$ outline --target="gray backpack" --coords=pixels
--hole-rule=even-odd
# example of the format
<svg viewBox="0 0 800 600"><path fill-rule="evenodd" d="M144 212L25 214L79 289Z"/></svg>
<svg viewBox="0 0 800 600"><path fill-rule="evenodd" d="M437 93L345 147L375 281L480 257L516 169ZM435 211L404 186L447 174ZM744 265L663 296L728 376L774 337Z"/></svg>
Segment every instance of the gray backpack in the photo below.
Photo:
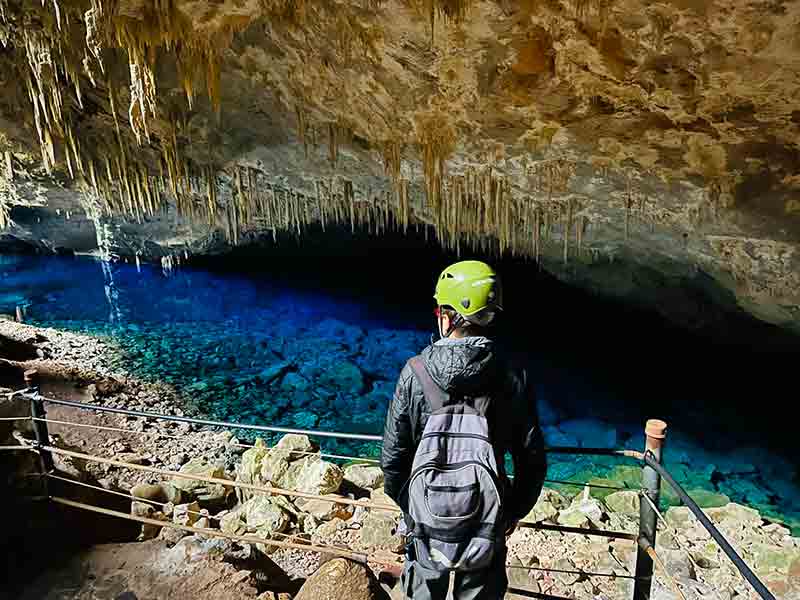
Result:
<svg viewBox="0 0 800 600"><path fill-rule="evenodd" d="M432 409L416 451L408 486L408 521L410 550L421 566L436 571L468 571L487 568L493 560L498 542L503 536L503 500L505 488L499 472L495 452L492 446L487 412L490 405L490 398L452 398L437 386L428 373L420 357L414 357L409 362Z"/></svg>

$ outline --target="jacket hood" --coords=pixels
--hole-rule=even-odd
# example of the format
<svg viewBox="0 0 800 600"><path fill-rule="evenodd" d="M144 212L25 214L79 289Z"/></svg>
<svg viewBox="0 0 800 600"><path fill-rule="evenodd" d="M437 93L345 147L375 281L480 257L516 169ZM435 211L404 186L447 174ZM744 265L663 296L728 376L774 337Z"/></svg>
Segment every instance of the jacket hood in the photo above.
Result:
<svg viewBox="0 0 800 600"><path fill-rule="evenodd" d="M424 349L421 354L427 370L433 380L444 390L449 393L455 391L464 393L478 390L491 380L496 371L497 361L493 341L483 336L459 338L446 338L442 339Z"/></svg>

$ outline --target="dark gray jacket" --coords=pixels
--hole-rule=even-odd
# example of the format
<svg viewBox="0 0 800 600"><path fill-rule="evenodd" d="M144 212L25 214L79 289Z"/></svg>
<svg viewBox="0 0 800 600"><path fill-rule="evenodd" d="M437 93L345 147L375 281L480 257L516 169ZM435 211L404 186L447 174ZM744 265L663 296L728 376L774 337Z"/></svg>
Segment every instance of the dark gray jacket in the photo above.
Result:
<svg viewBox="0 0 800 600"><path fill-rule="evenodd" d="M538 420L533 388L525 371L515 367L498 353L493 341L485 337L469 337L458 339L445 338L427 347L420 353L426 369L434 381L449 394L473 396L491 394L493 409L488 418L499 467L504 470L504 455L509 452L513 461L514 475L506 502L506 519L510 521L524 517L535 504L541 491L546 471L546 461L542 434ZM404 486L409 478L414 455L431 409L410 366L406 364L401 373L385 420L381 463L385 478L385 492L406 511L407 505Z"/></svg>

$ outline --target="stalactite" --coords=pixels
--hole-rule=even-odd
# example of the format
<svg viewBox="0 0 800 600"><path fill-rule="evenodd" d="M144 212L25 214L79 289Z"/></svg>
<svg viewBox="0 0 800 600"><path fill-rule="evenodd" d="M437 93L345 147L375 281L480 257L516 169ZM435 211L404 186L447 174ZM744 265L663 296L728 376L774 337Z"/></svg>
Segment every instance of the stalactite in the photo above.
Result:
<svg viewBox="0 0 800 600"><path fill-rule="evenodd" d="M571 234L573 217L573 204L572 199L569 199L566 208L567 214L564 229L564 239L563 260L565 265L568 264L569 252L569 239Z"/></svg>

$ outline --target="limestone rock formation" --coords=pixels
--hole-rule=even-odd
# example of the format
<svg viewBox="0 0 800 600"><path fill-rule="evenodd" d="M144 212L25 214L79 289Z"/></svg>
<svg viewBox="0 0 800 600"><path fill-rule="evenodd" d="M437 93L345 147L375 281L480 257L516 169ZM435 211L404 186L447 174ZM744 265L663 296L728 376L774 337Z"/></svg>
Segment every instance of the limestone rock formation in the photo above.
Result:
<svg viewBox="0 0 800 600"><path fill-rule="evenodd" d="M381 597L378 592L380 588L367 566L343 559L335 559L327 562L305 582L294 600L339 600L343 598L350 600L375 600Z"/></svg>
<svg viewBox="0 0 800 600"><path fill-rule="evenodd" d="M52 251L68 249L176 262L191 253L215 252L260 235L304 235L309 225L342 224L376 233L426 225L445 246L538 257L547 270L580 285L650 306L689 326L702 323L706 304L748 311L768 322L800 330L800 209L796 140L800 139L797 10L790 6L742 0L655 4L641 0L529 2L402 0L300 2L175 0L155 4L141 0L2 0L0 36L4 46L0 100L0 217L6 245L24 242Z"/></svg>

